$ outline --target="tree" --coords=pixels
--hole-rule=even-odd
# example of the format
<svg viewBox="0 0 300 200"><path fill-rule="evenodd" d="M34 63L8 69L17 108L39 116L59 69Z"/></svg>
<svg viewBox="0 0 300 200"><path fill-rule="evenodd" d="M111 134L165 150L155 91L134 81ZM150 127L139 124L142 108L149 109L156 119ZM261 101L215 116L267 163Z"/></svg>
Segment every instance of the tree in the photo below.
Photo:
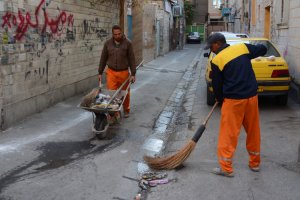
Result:
<svg viewBox="0 0 300 200"><path fill-rule="evenodd" d="M185 0L184 3L185 18L186 22L187 25L191 25L193 21L195 11L194 8L195 10L194 4L193 6L190 2Z"/></svg>

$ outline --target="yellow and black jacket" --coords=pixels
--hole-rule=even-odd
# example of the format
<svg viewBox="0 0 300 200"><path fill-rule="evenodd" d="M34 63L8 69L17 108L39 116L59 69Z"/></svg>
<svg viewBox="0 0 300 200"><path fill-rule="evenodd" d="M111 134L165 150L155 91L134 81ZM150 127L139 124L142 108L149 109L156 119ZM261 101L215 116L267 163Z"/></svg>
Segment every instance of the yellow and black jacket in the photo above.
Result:
<svg viewBox="0 0 300 200"><path fill-rule="evenodd" d="M243 44L232 45L224 44L216 54L218 54L211 60L212 72L212 84L214 93L216 98L218 102L222 102L223 98L238 99L244 99L249 98L257 94L257 83L254 72L252 68L251 59L262 56L267 52L267 48L263 45L260 44L256 45L247 44L241 43Z"/></svg>

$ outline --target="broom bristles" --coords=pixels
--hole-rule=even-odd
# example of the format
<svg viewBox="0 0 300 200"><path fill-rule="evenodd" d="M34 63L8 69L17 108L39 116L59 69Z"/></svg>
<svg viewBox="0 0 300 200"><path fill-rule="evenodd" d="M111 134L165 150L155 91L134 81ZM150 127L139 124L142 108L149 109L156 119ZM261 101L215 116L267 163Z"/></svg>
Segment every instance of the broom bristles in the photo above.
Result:
<svg viewBox="0 0 300 200"><path fill-rule="evenodd" d="M93 102L94 104L95 100L95 99L99 92L99 89L97 88L92 89L85 97L84 95L84 97L80 105L80 106L85 107L90 107Z"/></svg>
<svg viewBox="0 0 300 200"><path fill-rule="evenodd" d="M168 170L173 169L177 167L183 163L188 157L194 149L196 145L196 142L192 140L191 139L188 143L174 154L169 156L163 157L156 157L144 156L144 159L149 166L154 169L160 169L158 170L166 169Z"/></svg>

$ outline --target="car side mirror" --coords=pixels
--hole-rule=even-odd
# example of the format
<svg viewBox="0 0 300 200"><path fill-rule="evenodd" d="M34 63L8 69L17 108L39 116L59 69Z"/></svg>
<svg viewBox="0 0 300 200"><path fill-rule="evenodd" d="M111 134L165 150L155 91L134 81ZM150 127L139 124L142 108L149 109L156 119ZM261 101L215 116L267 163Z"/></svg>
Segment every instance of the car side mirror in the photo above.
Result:
<svg viewBox="0 0 300 200"><path fill-rule="evenodd" d="M208 58L209 57L209 53L204 53L203 56Z"/></svg>

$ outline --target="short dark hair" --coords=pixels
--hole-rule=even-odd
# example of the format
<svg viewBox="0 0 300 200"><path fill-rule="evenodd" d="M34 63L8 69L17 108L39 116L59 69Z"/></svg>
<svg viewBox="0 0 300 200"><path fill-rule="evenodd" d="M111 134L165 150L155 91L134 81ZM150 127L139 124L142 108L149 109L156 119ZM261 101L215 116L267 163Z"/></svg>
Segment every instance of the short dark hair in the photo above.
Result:
<svg viewBox="0 0 300 200"><path fill-rule="evenodd" d="M114 25L112 28L112 33L113 31L114 30L122 30L122 28L118 25Z"/></svg>

